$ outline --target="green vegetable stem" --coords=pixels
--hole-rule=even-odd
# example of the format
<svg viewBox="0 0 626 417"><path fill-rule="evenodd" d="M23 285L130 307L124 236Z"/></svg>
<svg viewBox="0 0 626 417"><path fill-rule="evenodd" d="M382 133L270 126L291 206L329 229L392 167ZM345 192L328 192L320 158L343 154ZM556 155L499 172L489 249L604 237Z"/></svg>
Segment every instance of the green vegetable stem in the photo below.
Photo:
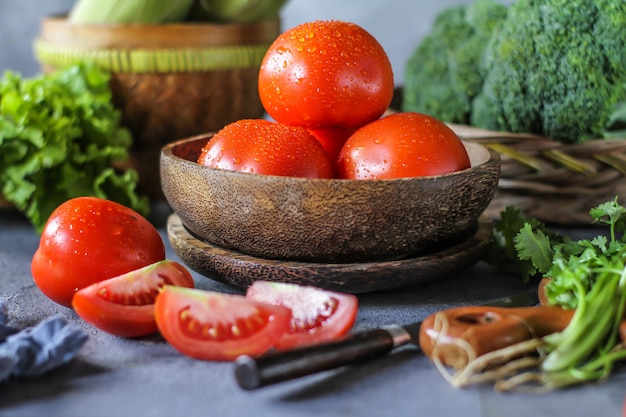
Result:
<svg viewBox="0 0 626 417"><path fill-rule="evenodd" d="M84 195L92 195L113 200L130 207L143 214L147 213L149 207L147 197L138 195L135 190L138 183L138 174L133 170L119 170L113 166L127 159L132 141L131 133L121 125L121 113L112 105L112 95L109 85L109 74L95 67L83 65L76 65L55 73L26 80L16 73L6 72L0 82L0 191L4 198L24 214L40 232L52 211L63 202L71 198Z"/></svg>
<svg viewBox="0 0 626 417"><path fill-rule="evenodd" d="M589 239L574 241L549 231L544 224L532 219L525 219L517 209L509 208L504 211L495 228L496 240L503 254L510 253L503 248L514 246L517 253L517 259L507 259L518 266L510 269L522 272L527 276L540 275L550 279L545 288L548 303L567 309L575 309L572 319L563 331L543 337L539 349L541 356L538 373L512 378L504 384L509 387L517 385L510 381L539 382L543 388L558 388L588 381L594 381L609 376L617 362L626 360L626 346L619 340L619 325L626 317L626 210L617 197L590 210L592 221L608 226L608 232ZM524 353L521 346L518 353Z"/></svg>

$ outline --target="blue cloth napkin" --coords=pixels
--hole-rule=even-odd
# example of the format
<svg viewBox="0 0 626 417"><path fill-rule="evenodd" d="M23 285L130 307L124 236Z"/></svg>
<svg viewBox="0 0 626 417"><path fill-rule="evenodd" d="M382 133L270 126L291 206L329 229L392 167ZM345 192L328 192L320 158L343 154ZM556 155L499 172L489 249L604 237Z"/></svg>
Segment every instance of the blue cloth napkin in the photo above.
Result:
<svg viewBox="0 0 626 417"><path fill-rule="evenodd" d="M0 300L0 382L13 377L35 377L41 375L70 361L78 352L87 340L88 336L78 327L70 323L63 317L59 315L52 316L33 327L21 330L7 325L8 320L5 311L5 302Z"/></svg>

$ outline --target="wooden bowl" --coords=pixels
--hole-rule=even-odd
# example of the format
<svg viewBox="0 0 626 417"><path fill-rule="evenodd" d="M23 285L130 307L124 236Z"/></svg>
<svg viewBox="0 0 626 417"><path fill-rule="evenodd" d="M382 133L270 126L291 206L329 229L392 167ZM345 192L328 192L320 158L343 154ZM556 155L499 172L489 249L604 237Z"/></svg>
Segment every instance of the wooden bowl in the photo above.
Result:
<svg viewBox="0 0 626 417"><path fill-rule="evenodd" d="M261 175L216 169L200 165L195 162L202 148L211 137L208 133L163 146L160 163L161 183L164 195L174 211L192 234L214 245L259 258L313 262L353 262L401 259L440 249L455 243L471 228L475 228L479 217L490 203L498 184L500 161L497 153L477 144L465 143L472 165L469 169L439 176L377 180L310 179Z"/></svg>

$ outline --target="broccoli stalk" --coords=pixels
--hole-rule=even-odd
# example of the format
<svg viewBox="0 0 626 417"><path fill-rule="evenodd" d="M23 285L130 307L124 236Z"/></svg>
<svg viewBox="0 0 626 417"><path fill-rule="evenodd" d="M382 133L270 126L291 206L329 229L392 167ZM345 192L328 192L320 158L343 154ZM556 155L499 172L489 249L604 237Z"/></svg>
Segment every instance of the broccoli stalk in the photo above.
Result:
<svg viewBox="0 0 626 417"><path fill-rule="evenodd" d="M483 77L480 71L480 63L483 52L493 31L506 16L507 7L492 0L478 0L476 3L451 7L441 12L436 18L430 33L421 41L406 64L403 103L403 110L425 113L448 122L468 124L472 100L482 89Z"/></svg>
<svg viewBox="0 0 626 417"><path fill-rule="evenodd" d="M483 128L516 132L528 132L542 134L565 143L578 143L592 137L606 137L607 126L614 123L621 104L626 100L626 2L622 0L519 0L509 7L506 19L494 34L484 52L484 83L482 91L472 104L471 124Z"/></svg>

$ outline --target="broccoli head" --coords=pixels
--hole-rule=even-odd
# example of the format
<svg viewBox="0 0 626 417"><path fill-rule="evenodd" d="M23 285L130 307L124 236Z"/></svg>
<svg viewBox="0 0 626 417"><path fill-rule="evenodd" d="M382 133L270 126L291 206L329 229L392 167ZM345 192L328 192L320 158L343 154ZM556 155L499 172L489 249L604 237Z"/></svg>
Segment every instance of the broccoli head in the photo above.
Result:
<svg viewBox="0 0 626 417"><path fill-rule="evenodd" d="M489 129L542 134L565 143L577 143L589 138L603 136L621 102L626 99L626 0L519 0L509 7L507 18L493 36L484 52L484 83L482 92L472 103L471 124Z"/></svg>
<svg viewBox="0 0 626 417"><path fill-rule="evenodd" d="M483 78L480 72L480 63L484 50L493 31L506 16L507 7L492 0L479 0L472 4L456 6L445 9L436 17L431 30L417 46L406 65L404 87L403 110L425 113L448 122L469 123L472 99L482 90Z"/></svg>

